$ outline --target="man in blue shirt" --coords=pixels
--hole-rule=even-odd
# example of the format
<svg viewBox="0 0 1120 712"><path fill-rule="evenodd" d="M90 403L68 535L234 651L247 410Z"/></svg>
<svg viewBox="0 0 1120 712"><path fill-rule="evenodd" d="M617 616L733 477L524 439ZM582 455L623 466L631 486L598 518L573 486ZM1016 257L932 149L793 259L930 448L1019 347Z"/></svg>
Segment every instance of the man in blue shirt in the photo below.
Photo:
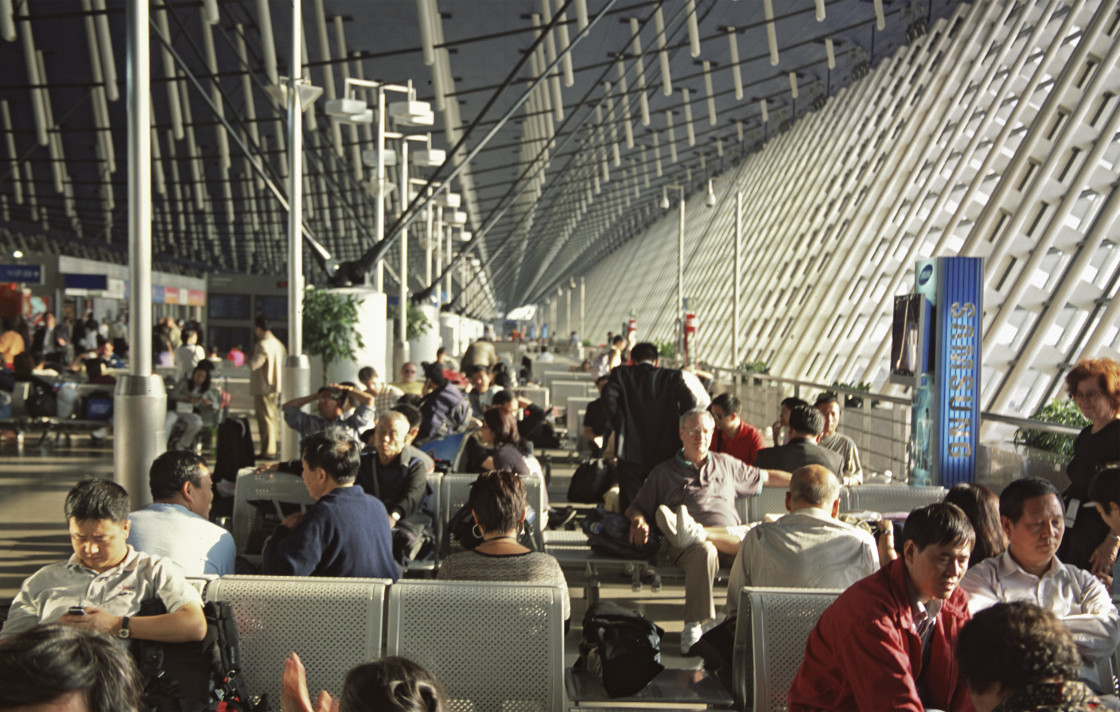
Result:
<svg viewBox="0 0 1120 712"><path fill-rule="evenodd" d="M136 550L170 559L188 576L200 576L208 574L225 575L234 573L235 545L230 532L208 520L213 496L211 473L202 457L187 451L168 451L156 458L149 471L149 482L154 504L130 514L131 527L129 541Z"/></svg>
<svg viewBox="0 0 1120 712"><path fill-rule="evenodd" d="M398 579L399 571L393 559L389 516L384 505L355 484L360 462L360 445L344 429L332 427L311 435L304 440L302 455L302 477L309 493L316 503L305 512L297 512L284 519L265 543L262 555L262 566L264 574L281 575Z"/></svg>
<svg viewBox="0 0 1120 712"><path fill-rule="evenodd" d="M373 407L375 396L349 383L333 383L313 394L289 401L281 406L284 419L289 426L298 431L303 438L329 427L334 426L344 429L354 440L358 440L362 432L372 427L375 417ZM316 403L318 415L313 415L302 412L302 407L312 402ZM348 416L343 416L348 400L356 404L355 411Z"/></svg>

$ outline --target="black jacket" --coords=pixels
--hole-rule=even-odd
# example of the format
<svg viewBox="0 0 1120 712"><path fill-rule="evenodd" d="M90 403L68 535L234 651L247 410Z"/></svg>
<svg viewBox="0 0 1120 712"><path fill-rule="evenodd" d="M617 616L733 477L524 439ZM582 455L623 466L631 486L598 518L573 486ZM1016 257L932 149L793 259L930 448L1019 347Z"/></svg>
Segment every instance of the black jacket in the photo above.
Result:
<svg viewBox="0 0 1120 712"><path fill-rule="evenodd" d="M647 362L632 366L621 366L614 369L601 397L616 435L617 455L621 460L653 466L674 456L682 445L679 435L679 417L685 412L695 407L707 405L708 399L698 381L690 388L682 370L660 368Z"/></svg>

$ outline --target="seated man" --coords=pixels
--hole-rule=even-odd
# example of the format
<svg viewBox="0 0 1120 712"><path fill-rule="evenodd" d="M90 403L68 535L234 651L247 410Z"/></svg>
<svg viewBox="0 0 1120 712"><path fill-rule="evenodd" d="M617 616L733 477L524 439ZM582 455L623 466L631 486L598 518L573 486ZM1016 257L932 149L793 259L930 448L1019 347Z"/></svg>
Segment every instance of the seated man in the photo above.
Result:
<svg viewBox="0 0 1120 712"><path fill-rule="evenodd" d="M1062 710L1066 712L1086 712L1106 709L1086 685L1078 681L1081 667L1081 659L1072 635L1053 613L1026 600L1012 603L1000 603L977 613L960 631L957 649L957 662L968 687L976 712L1019 712L1027 710Z"/></svg>
<svg viewBox="0 0 1120 712"><path fill-rule="evenodd" d="M840 421L841 407L836 397L827 394L818 399L814 405L821 413L824 418L824 425L823 434L818 442L821 446L834 451L840 454L843 462L841 469L836 471L842 482L846 486L863 484L863 473L858 448L852 439L837 432L837 428Z"/></svg>
<svg viewBox="0 0 1120 712"><path fill-rule="evenodd" d="M789 417L792 409L799 405L808 405L808 403L801 399L796 397L787 397L781 401L780 408L779 419L772 424L771 429L771 435L775 447L789 442Z"/></svg>
<svg viewBox="0 0 1120 712"><path fill-rule="evenodd" d="M316 502L308 511L295 513L284 519L265 543L262 554L262 569L265 574L280 575L398 579L400 573L393 559L389 517L382 503L354 485L359 466L359 444L340 428L328 428L305 438L302 448L303 479L309 493Z"/></svg>
<svg viewBox="0 0 1120 712"><path fill-rule="evenodd" d="M65 625L38 626L7 640L0 648L0 710L55 712L79 711L92 712L140 712L141 708L142 683L135 662L125 647L100 634Z"/></svg>
<svg viewBox="0 0 1120 712"><path fill-rule="evenodd" d="M350 433L353 439L357 440L362 432L369 428L375 417L373 409L374 396L369 393L350 384L333 383L329 386L321 388L317 393L294 399L282 405L281 409L286 423L299 432L302 438L330 427L340 427ZM319 415L312 415L302 412L302 407L312 402L316 402ZM348 416L343 415L347 402L351 399L357 404L354 412Z"/></svg>
<svg viewBox="0 0 1120 712"><path fill-rule="evenodd" d="M819 465L810 465L793 471L786 497L786 508L791 513L776 521L759 524L747 532L731 569L725 613L728 620L736 616L742 586L789 588L823 588L844 589L879 569L880 558L874 538L865 531L835 519L839 509L840 484L834 473Z"/></svg>
<svg viewBox="0 0 1120 712"><path fill-rule="evenodd" d="M399 412L391 411L379 418L370 443L373 447L361 453L361 462L356 483L384 504L389 514L392 527L398 521L419 511L428 493L427 478L434 470L434 461L426 454L408 444L409 422L406 416Z"/></svg>
<svg viewBox="0 0 1120 712"><path fill-rule="evenodd" d="M788 425L789 438L787 444L764 449L759 452L755 462L758 467L779 469L791 472L809 465L820 465L835 473L841 470L844 461L838 453L817 444L822 434L824 420L819 411L807 405L796 405L789 410Z"/></svg>
<svg viewBox="0 0 1120 712"><path fill-rule="evenodd" d="M424 395L420 406L422 417L419 433L419 438L422 442L443 437L450 433L465 430L470 417L471 409L467 396L457 387L445 378L438 364L426 363L424 367L425 374Z"/></svg>
<svg viewBox="0 0 1120 712"><path fill-rule="evenodd" d="M186 576L213 574L221 576L234 573L235 545L230 532L208 520L213 496L211 473L202 457L188 451L168 451L156 458L149 469L149 483L154 504L130 514L131 527L130 540L135 549L148 554L166 557L177 564Z"/></svg>
<svg viewBox="0 0 1120 712"><path fill-rule="evenodd" d="M375 418L381 417L392 408L403 394L400 389L383 381L374 367L367 366L360 369L358 373L358 379L365 391L374 397L373 409Z"/></svg>
<svg viewBox="0 0 1120 712"><path fill-rule="evenodd" d="M1041 478L1023 478L1012 482L1000 493L1000 524L1009 541L1007 551L972 566L960 584L971 595L969 610L974 613L1000 602L1027 600L1051 611L1070 628L1080 654L1086 664L1083 674L1085 681L1099 693L1112 688L1112 680L1102 680L1094 668L1095 663L1110 656L1120 642L1120 617L1105 586L1089 572L1059 561L1056 554L1064 533L1065 515L1060 494L1053 484Z"/></svg>
<svg viewBox="0 0 1120 712"><path fill-rule="evenodd" d="M121 486L107 479L85 478L67 493L64 511L67 519L74 553L68 561L48 565L28 578L13 601L0 635L0 641L41 624L57 622L123 639L132 638L165 642L201 641L207 630L200 594L169 560L137 551L126 542L130 531L128 494ZM151 616L137 616L142 602L157 598L162 601L169 613Z"/></svg>
<svg viewBox="0 0 1120 712"><path fill-rule="evenodd" d="M419 372L419 368L417 364L410 361L402 365L401 370L401 380L392 384L392 385L406 394L422 395L425 383L418 378Z"/></svg>
<svg viewBox="0 0 1120 712"><path fill-rule="evenodd" d="M489 368L476 364L468 374L471 384L471 389L468 395L471 407L472 417L481 420L483 412L492 405L495 394L502 391L502 387L494 384Z"/></svg>
<svg viewBox="0 0 1120 712"><path fill-rule="evenodd" d="M903 530L903 556L846 589L822 615L808 638L803 661L789 691L789 711L816 710L902 710L920 712L930 707L942 710L969 709L968 695L953 657L958 632L969 618L968 595L957 586L966 569L975 535L963 510L950 503L939 503L910 512Z"/></svg>
<svg viewBox="0 0 1120 712"><path fill-rule="evenodd" d="M395 404L390 410L397 412L405 416L409 425L406 441L406 445L412 445L418 434L422 418L421 410L417 406L407 403L402 403Z"/></svg>
<svg viewBox="0 0 1120 712"><path fill-rule="evenodd" d="M694 408L680 417L680 437L684 446L673 458L654 467L625 514L631 520L630 539L637 546L645 546L650 534L649 520L656 519L669 541L669 560L684 569L686 584L684 614L685 626L681 635L681 651L687 655L706 628L714 625L715 613L713 582L720 566L719 552L732 557L738 550L738 539L708 540L703 532L684 532L696 522L705 527L735 527L741 524L735 504L735 498L757 494L763 485L786 487L789 483L789 473L762 471L731 456L708 451L715 424L711 415L704 408ZM666 520L665 511L676 514L672 519Z"/></svg>
<svg viewBox="0 0 1120 712"><path fill-rule="evenodd" d="M732 393L723 393L714 398L709 407L716 424L716 430L712 449L716 452L729 454L749 464L754 464L755 458L764 445L762 432L752 425L743 421L739 414L741 403L740 399ZM792 472L792 468L779 468Z"/></svg>

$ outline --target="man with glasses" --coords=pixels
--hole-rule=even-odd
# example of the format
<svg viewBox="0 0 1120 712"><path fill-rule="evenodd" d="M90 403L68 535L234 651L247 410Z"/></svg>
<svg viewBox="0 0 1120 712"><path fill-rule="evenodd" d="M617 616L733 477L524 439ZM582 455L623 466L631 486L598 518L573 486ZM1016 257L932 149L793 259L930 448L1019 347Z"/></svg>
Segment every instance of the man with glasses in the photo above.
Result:
<svg viewBox="0 0 1120 712"><path fill-rule="evenodd" d="M422 395L424 382L418 379L419 368L417 363L409 361L402 365L401 370L401 381L391 384L405 394Z"/></svg>
<svg viewBox="0 0 1120 712"><path fill-rule="evenodd" d="M736 498L757 494L762 486L789 487L790 473L760 470L728 455L709 451L715 424L711 414L702 408L694 408L680 417L679 432L683 446L675 456L653 468L625 514L631 521L630 536L632 545L645 546L650 536L650 521L655 520L669 544L669 561L685 570L684 626L681 636L681 653L687 655L704 632L716 624L713 583L720 566L721 552L729 565L738 551L740 537L709 538L704 528L733 528L742 525L736 507Z"/></svg>

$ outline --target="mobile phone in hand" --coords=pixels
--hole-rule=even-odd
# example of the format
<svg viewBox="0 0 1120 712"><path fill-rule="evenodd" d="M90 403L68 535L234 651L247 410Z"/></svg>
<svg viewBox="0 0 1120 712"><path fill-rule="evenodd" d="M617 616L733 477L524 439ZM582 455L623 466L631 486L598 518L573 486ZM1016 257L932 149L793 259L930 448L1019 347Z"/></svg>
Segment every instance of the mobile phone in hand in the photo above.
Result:
<svg viewBox="0 0 1120 712"><path fill-rule="evenodd" d="M68 608L67 614L72 615L86 615L86 613L82 607L76 606L72 606Z"/></svg>

